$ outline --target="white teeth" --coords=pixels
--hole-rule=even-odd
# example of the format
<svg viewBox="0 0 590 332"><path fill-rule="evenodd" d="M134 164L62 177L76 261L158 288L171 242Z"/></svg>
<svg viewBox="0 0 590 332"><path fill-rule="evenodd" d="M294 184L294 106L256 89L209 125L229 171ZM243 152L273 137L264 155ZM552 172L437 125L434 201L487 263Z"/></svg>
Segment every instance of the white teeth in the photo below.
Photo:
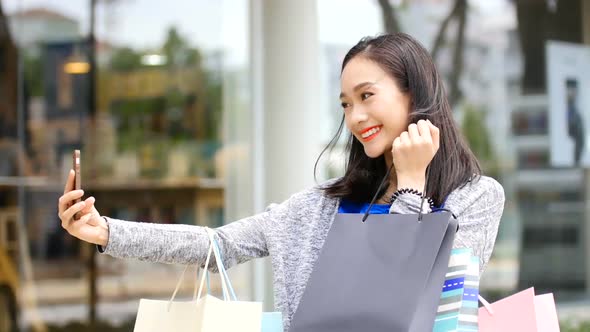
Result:
<svg viewBox="0 0 590 332"><path fill-rule="evenodd" d="M361 138L366 138L380 131L380 127L375 127L377 128L374 128L366 132L361 135L363 137Z"/></svg>

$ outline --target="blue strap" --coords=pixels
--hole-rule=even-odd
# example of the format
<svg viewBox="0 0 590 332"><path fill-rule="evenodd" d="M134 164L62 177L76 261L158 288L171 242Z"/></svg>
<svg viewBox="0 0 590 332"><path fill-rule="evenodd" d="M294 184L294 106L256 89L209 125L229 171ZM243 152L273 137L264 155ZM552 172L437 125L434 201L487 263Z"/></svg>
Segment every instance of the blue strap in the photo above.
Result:
<svg viewBox="0 0 590 332"><path fill-rule="evenodd" d="M204 273L206 273L207 294L211 294L210 277L210 275L208 271L208 268L206 266ZM237 300L233 288L229 282L225 284L227 284L232 296L235 300ZM221 267L222 265L222 271L221 269L220 273L224 273L223 276L227 279L225 280L229 280L225 271L225 269L222 262L220 262ZM222 259L223 259L221 255L220 251L218 248L218 244L216 243L215 242L214 251L215 249ZM224 300L224 302L228 300L226 296L225 292L222 292Z"/></svg>
<svg viewBox="0 0 590 332"><path fill-rule="evenodd" d="M220 269L219 273L226 279L227 283L226 283L232 297L234 301L237 301L237 298L235 292L227 274L227 272L223 264L223 257L219 248L219 244L217 240L215 238L214 240L214 249L218 255L221 259L221 262L219 262ZM225 294L223 299L228 300L226 299L225 298Z"/></svg>
<svg viewBox="0 0 590 332"><path fill-rule="evenodd" d="M210 279L210 277L208 271L205 271L206 275L207 290L207 294L211 294Z"/></svg>

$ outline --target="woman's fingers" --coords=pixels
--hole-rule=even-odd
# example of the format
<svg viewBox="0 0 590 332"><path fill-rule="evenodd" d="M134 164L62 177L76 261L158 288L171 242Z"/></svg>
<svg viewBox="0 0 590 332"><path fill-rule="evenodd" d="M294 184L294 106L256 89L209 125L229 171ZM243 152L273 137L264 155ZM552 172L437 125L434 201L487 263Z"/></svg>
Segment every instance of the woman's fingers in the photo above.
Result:
<svg viewBox="0 0 590 332"><path fill-rule="evenodd" d="M74 188L74 183L75 173L73 169L70 169L67 180L65 186L64 190L64 194L66 194L68 192L73 190Z"/></svg>
<svg viewBox="0 0 590 332"><path fill-rule="evenodd" d="M426 120L419 120L417 124L418 129L420 136L423 140L424 142L428 143L432 143L432 138L430 130L431 130L430 125Z"/></svg>
<svg viewBox="0 0 590 332"><path fill-rule="evenodd" d="M61 217L63 227L66 228L70 224L73 219L73 216L77 213L83 210L86 204L82 201L73 205L66 210L64 212Z"/></svg>
<svg viewBox="0 0 590 332"><path fill-rule="evenodd" d="M70 191L61 196L58 201L58 207L59 215L61 216L70 205L75 200L82 197L84 195L84 191L82 190L73 190L75 191Z"/></svg>
<svg viewBox="0 0 590 332"><path fill-rule="evenodd" d="M437 152L439 147L439 129L434 126L429 120L420 120L416 123L410 124L407 131L402 132L399 137L394 140L392 148L393 160L398 175L402 174L411 178L416 178L423 177L425 171Z"/></svg>
<svg viewBox="0 0 590 332"><path fill-rule="evenodd" d="M77 230L81 227L86 224L88 224L92 217L92 214L87 214L83 216L80 219L71 221L70 224L70 228L72 231L76 231Z"/></svg>
<svg viewBox="0 0 590 332"><path fill-rule="evenodd" d="M92 211L95 202L95 198L91 196L84 201L85 203L85 207L82 211L82 214L86 214Z"/></svg>
<svg viewBox="0 0 590 332"><path fill-rule="evenodd" d="M82 198L84 194L84 190L74 190L74 180L75 172L70 169L64 189L64 193L58 200L58 213L63 228L70 234L84 241L92 243L102 243L98 234L100 231L104 231L105 227L101 227L101 221L100 216L95 207L96 198L90 197L76 203L75 201ZM79 219L74 219L75 215Z"/></svg>
<svg viewBox="0 0 590 332"><path fill-rule="evenodd" d="M421 140L420 133L418 129L418 126L414 123L413 123L408 126L409 139L410 137L411 142L418 142Z"/></svg>
<svg viewBox="0 0 590 332"><path fill-rule="evenodd" d="M63 195L59 198L58 203L58 215L61 219L66 209L70 206L72 201L82 197L84 193L82 190L73 190L75 173L74 170L70 169L65 185Z"/></svg>
<svg viewBox="0 0 590 332"><path fill-rule="evenodd" d="M400 143L403 145L409 145L411 142L411 140L408 132L406 131L403 131L399 137L400 139Z"/></svg>
<svg viewBox="0 0 590 332"><path fill-rule="evenodd" d="M74 214L74 219L76 220L80 218L85 215L90 214L94 209L94 204L95 200L94 197L89 197L84 201L85 203L85 205L83 209L78 213Z"/></svg>
<svg viewBox="0 0 590 332"><path fill-rule="evenodd" d="M392 145L392 152L395 153L395 151L401 147L401 139L399 136L395 138Z"/></svg>
<svg viewBox="0 0 590 332"><path fill-rule="evenodd" d="M440 145L440 132L439 128L435 126L428 119L428 122L430 126L430 133L432 137L433 144L434 144L437 151Z"/></svg>
<svg viewBox="0 0 590 332"><path fill-rule="evenodd" d="M77 229L82 225L87 223L89 219L89 215L86 215L77 220L72 220L69 224L69 229L73 231Z"/></svg>

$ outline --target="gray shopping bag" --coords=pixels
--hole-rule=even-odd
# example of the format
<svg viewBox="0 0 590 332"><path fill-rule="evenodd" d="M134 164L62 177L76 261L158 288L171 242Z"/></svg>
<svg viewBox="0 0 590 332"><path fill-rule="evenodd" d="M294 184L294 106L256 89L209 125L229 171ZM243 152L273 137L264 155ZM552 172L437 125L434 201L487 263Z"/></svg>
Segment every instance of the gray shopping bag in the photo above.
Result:
<svg viewBox="0 0 590 332"><path fill-rule="evenodd" d="M291 323L290 332L378 332L386 331L393 332L417 332L432 331L452 246L458 223L449 212L423 214L420 222L418 214L373 214L363 223L361 214L337 214L329 232Z"/></svg>

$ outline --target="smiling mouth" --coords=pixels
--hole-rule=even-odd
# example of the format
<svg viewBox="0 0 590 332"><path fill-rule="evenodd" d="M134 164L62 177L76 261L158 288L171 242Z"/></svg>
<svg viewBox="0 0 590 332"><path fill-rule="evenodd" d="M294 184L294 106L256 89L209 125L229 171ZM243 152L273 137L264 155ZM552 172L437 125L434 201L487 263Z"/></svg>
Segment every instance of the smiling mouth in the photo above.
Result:
<svg viewBox="0 0 590 332"><path fill-rule="evenodd" d="M381 130L381 126L376 126L378 127L374 127L362 133L361 136L364 141L369 141L373 139L379 134Z"/></svg>

